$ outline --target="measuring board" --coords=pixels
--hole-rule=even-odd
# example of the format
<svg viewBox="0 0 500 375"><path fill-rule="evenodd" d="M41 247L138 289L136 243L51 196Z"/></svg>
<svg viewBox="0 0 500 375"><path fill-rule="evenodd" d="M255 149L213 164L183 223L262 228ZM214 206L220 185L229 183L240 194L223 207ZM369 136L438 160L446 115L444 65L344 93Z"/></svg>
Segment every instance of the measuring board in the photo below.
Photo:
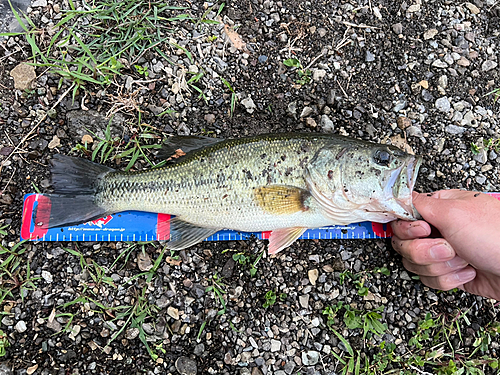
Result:
<svg viewBox="0 0 500 375"><path fill-rule="evenodd" d="M51 200L43 194L28 194L24 196L23 214L20 239L34 241L141 241L168 240L170 236L170 227L169 223L170 215L135 211L127 211L111 215L82 224L48 229L43 229L35 225L35 219L38 213L38 222L46 222L50 216ZM341 226L331 226L308 230L298 239L366 239L389 238L393 235L390 225L370 222L362 222ZM240 232L229 230L221 230L204 241L217 241L244 240L254 236L260 239L268 239L271 232ZM500 193L487 193L493 196L500 200Z"/></svg>

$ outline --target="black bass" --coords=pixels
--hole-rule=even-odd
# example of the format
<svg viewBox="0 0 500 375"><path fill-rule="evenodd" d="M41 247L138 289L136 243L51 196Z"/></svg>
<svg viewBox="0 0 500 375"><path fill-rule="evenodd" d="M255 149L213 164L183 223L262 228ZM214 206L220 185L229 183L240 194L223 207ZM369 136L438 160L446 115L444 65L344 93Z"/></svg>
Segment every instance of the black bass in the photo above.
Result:
<svg viewBox="0 0 500 375"><path fill-rule="evenodd" d="M392 146L372 143L335 135L288 133L266 135L220 141L198 137L173 137L170 142L177 142L179 148L185 150L184 145L193 149L175 163L153 170L133 172L123 172L79 158L56 155L53 160L52 179L55 194L50 194L52 205L49 223L36 223L43 228L77 224L118 212L132 210L171 214L177 216L170 221L172 237L167 246L171 249L182 249L194 245L222 229L250 232L257 231L272 231L269 241L269 253L275 253L289 246L307 229L333 225L344 225L361 221L388 222L396 219L415 220L419 216L412 204L412 193L421 159Z"/></svg>

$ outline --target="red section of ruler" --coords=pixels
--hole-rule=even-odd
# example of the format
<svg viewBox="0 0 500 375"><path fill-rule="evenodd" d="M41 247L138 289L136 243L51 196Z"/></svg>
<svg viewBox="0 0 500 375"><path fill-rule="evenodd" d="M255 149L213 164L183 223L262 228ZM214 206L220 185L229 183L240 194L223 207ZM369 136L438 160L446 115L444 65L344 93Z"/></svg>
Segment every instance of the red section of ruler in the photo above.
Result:
<svg viewBox="0 0 500 375"><path fill-rule="evenodd" d="M169 239L170 237L170 223L171 215L167 214L163 214L159 213L157 219L157 228L156 232L158 241L164 241Z"/></svg>
<svg viewBox="0 0 500 375"><path fill-rule="evenodd" d="M36 194L28 197L24 203L23 210L23 218L27 218L22 222L21 233L22 238L41 238L48 232L47 225L50 219L51 203L49 198L40 194ZM31 227L31 219L33 216L33 211L36 206L36 223L35 221L32 229Z"/></svg>

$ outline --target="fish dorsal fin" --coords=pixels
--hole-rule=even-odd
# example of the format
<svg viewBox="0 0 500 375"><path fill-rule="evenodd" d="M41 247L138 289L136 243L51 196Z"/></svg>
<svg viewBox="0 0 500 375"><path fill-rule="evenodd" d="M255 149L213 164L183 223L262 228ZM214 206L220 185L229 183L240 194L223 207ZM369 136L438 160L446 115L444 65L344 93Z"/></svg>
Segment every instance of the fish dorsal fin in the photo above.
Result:
<svg viewBox="0 0 500 375"><path fill-rule="evenodd" d="M177 217L170 219L170 239L166 247L171 250L181 250L197 244L221 229L222 228L204 228L187 222Z"/></svg>
<svg viewBox="0 0 500 375"><path fill-rule="evenodd" d="M169 160L174 161L192 151L198 150L215 144L224 140L220 138L214 138L202 136L173 136L164 140L161 148L156 155L157 158L164 160Z"/></svg>
<svg viewBox="0 0 500 375"><path fill-rule="evenodd" d="M282 185L270 185L259 187L254 189L254 197L259 206L265 211L271 214L275 214L279 215L284 214L292 214L296 212L308 210L305 201L309 194L306 190L292 186Z"/></svg>
<svg viewBox="0 0 500 375"><path fill-rule="evenodd" d="M268 254L275 254L289 246L294 242L304 233L307 228L297 227L291 228L285 228L274 230L271 233L269 239Z"/></svg>

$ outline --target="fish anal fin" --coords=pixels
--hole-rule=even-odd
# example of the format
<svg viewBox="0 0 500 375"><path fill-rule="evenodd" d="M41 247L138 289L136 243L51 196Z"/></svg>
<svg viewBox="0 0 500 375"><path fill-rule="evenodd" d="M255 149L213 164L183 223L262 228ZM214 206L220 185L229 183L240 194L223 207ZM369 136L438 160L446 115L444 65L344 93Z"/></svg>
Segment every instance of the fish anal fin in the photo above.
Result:
<svg viewBox="0 0 500 375"><path fill-rule="evenodd" d="M283 214L292 214L301 211L306 211L305 199L310 195L306 190L292 186L280 185L271 185L269 186L263 186L254 189L254 196L256 201L261 208L268 213L280 215Z"/></svg>
<svg viewBox="0 0 500 375"><path fill-rule="evenodd" d="M270 235L269 239L268 254L275 254L289 246L294 242L305 232L307 228L299 227L294 227L292 228L283 228L272 231Z"/></svg>
<svg viewBox="0 0 500 375"><path fill-rule="evenodd" d="M181 250L197 244L221 229L222 228L207 228L198 226L187 222L178 217L170 219L170 239L166 247L171 250Z"/></svg>

